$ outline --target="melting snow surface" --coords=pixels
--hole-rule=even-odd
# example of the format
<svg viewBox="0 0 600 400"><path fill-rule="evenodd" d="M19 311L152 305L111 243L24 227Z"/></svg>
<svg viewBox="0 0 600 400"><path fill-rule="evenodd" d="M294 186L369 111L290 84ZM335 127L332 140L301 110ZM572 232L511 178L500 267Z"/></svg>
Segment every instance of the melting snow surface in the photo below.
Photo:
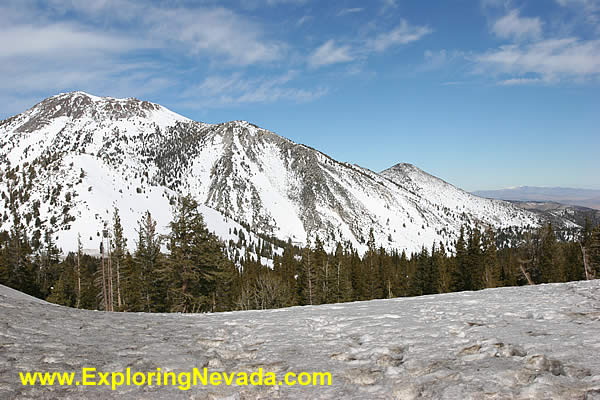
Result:
<svg viewBox="0 0 600 400"><path fill-rule="evenodd" d="M256 399L596 399L600 397L600 280L529 287L492 289L484 291L272 310L193 315L170 314L114 313L77 310L49 304L0 285L0 392L0 398L75 398L104 399L110 397L129 399ZM120 387L113 393L109 387L22 387L18 380L18 371L76 371L83 367L94 367L101 371L121 371L129 367L136 371L166 370L180 372L206 367L211 371L255 371L259 368L277 373L278 378L287 372L320 371L331 372L334 381L331 387L192 387L187 393L172 387Z"/></svg>

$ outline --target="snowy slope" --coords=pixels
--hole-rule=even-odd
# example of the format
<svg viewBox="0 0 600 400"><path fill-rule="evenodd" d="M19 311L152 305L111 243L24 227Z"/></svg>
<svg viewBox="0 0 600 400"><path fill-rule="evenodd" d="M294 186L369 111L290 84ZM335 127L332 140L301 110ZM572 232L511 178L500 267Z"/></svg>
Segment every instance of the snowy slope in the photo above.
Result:
<svg viewBox="0 0 600 400"><path fill-rule="evenodd" d="M4 201L0 208L8 218L4 217L1 229L9 229L13 222L10 213L10 192L15 193L20 213L33 234L43 237L46 227L51 225L51 217L55 218L60 229L54 233L57 244L64 252L74 250L80 234L85 253L94 254L99 252L100 235L104 227L111 224L114 209L117 208L124 224L124 232L130 249L134 248L137 237L137 222L146 210L151 212L160 234L167 234L172 210L170 199L175 199L178 194L165 187L148 183L148 177L156 173L156 167L139 153L154 145L158 133L179 123L193 122L161 106L136 99L101 98L80 92L55 95L23 113L0 123L0 136L7 139L0 144L0 164L4 174L15 167L27 174L17 173L14 180L1 179L0 186ZM249 243L258 243L258 237L233 220L202 204L201 211L209 228L225 241L237 241L239 237L233 231L243 231ZM193 123L203 127L208 124Z"/></svg>
<svg viewBox="0 0 600 400"><path fill-rule="evenodd" d="M462 399L597 399L600 394L599 320L600 280L583 282L494 289L480 291L272 310L189 315L173 314L113 313L79 310L52 305L0 285L0 344L0 370L8 372L0 374L0 398L173 399ZM173 371L177 373L207 367L209 372L274 372L280 380L286 372L330 372L332 386L193 386L186 392L170 386L119 386L113 392L109 386L22 387L17 374L24 371L75 372L80 380L82 367L95 368L101 372L123 372L129 366L133 372Z"/></svg>
<svg viewBox="0 0 600 400"><path fill-rule="evenodd" d="M339 162L312 148L296 143L244 121L235 121L214 125L191 121L159 105L135 99L99 98L79 91L51 97L23 113L0 123L0 179L0 229L9 229L13 222L11 209L18 209L33 235L41 236L53 221L61 227L55 233L62 250L75 249L77 234L83 235L85 247L98 248L98 234L117 206L124 223L130 247L134 245L136 223L145 210L150 210L157 220L160 231L165 234L171 211L170 203L178 193L191 193L203 205L209 228L226 240L236 240L229 232L243 225L249 230L302 244L318 235L330 246L337 240L349 241L362 252L372 227L378 245L412 251L439 241L451 246L462 224L524 227L540 225L540 217L505 202L483 199L466 193L411 166L397 166L378 174L358 166Z"/></svg>
<svg viewBox="0 0 600 400"><path fill-rule="evenodd" d="M436 177L431 175L411 164L401 163L381 172L380 175L415 193L432 204L442 206L459 213L465 213L484 224L504 228L512 226L520 226L522 221L530 217L527 212L505 201L489 199L476 196L462 190ZM574 227L578 225L566 220L558 220L565 227Z"/></svg>

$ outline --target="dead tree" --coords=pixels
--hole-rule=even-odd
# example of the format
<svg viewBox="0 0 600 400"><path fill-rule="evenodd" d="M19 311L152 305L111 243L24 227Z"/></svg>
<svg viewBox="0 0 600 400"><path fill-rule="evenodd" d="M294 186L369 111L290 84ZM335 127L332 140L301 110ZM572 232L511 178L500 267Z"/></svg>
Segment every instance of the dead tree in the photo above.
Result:
<svg viewBox="0 0 600 400"><path fill-rule="evenodd" d="M108 307L106 281L105 265L104 258L104 243L102 240L101 247L101 272L103 296L104 310L108 312Z"/></svg>
<svg viewBox="0 0 600 400"><path fill-rule="evenodd" d="M77 285L78 289L77 294L76 308L80 308L81 296L81 266L80 261L82 250L81 238L79 234L78 236L78 240L77 261Z"/></svg>
<svg viewBox="0 0 600 400"><path fill-rule="evenodd" d="M523 275L526 279L529 285L535 285L529 273L526 269L525 266L533 261L533 259L525 260L518 258L517 261L519 265L521 271Z"/></svg>

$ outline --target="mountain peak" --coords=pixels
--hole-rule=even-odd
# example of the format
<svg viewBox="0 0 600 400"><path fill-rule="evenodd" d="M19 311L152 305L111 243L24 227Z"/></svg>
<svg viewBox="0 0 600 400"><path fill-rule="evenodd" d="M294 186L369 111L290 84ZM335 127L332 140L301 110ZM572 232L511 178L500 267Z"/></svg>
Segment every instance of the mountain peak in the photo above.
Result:
<svg viewBox="0 0 600 400"><path fill-rule="evenodd" d="M384 171L395 170L420 170L419 168L412 164L408 163L400 162L402 163L398 163L387 169Z"/></svg>
<svg viewBox="0 0 600 400"><path fill-rule="evenodd" d="M63 117L72 122L77 121L95 121L99 123L105 123L111 121L119 121L141 119L161 125L171 125L176 121L189 121L189 119L175 113L160 105L132 97L127 98L100 97L81 91L74 91L55 95L42 101L23 113L10 119L14 132L30 133L43 128Z"/></svg>

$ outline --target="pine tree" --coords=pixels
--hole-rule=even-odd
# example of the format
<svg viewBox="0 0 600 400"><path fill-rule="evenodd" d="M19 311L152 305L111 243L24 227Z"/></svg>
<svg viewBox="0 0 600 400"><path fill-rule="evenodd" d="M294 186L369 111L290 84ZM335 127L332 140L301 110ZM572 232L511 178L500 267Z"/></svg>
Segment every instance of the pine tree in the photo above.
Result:
<svg viewBox="0 0 600 400"><path fill-rule="evenodd" d="M56 247L53 236L53 232L51 230L47 230L44 237L45 245L39 257L38 280L38 284L40 288L41 295L45 298L51 294L52 283L56 281L60 274L58 263L60 262L60 250Z"/></svg>
<svg viewBox="0 0 600 400"><path fill-rule="evenodd" d="M223 263L222 269L217 277L217 280L215 288L216 296L216 305L213 311L229 311L235 309L235 301L239 296L241 288L241 283L239 271L233 263L228 260Z"/></svg>
<svg viewBox="0 0 600 400"><path fill-rule="evenodd" d="M403 250L397 261L397 278L395 286L394 293L398 296L408 296L410 292L409 287L409 276L410 262L406 254L405 250Z"/></svg>
<svg viewBox="0 0 600 400"><path fill-rule="evenodd" d="M455 261L456 265L455 269L455 275L453 280L452 291L457 291L472 290L471 273L468 262L468 258L466 246L464 227L461 227L458 239L455 246Z"/></svg>
<svg viewBox="0 0 600 400"><path fill-rule="evenodd" d="M74 307L77 303L77 293L75 272L76 264L75 257L73 254L69 254L69 256L61 263L56 267L61 271L57 281L53 281L53 288L50 295L48 296L47 301L69 307Z"/></svg>
<svg viewBox="0 0 600 400"><path fill-rule="evenodd" d="M556 282L560 280L557 260L556 243L556 238L551 224L549 224L540 229L539 235L541 236L541 241L539 249L538 263L538 267L541 277L541 282L547 283L552 282Z"/></svg>
<svg viewBox="0 0 600 400"><path fill-rule="evenodd" d="M229 262L223 252L223 246L214 235L209 233L198 208L198 203L190 196L184 196L179 198L173 214L174 218L170 225L169 243L168 247L170 252L168 265L169 275L169 280L172 296L170 300L172 310L184 312L215 311L216 307L216 282L226 272L226 266Z"/></svg>
<svg viewBox="0 0 600 400"><path fill-rule="evenodd" d="M453 287L453 277L457 275L453 268L456 264L452 260L448 259L444 245L440 242L439 246L440 246L439 250L437 253L438 259L436 263L438 266L438 288L437 286L438 293L447 293L452 291Z"/></svg>
<svg viewBox="0 0 600 400"><path fill-rule="evenodd" d="M313 253L310 247L309 241L307 239L307 244L304 249L303 248L298 279L299 280L298 287L300 304L305 305L310 305L317 304L317 271L313 259Z"/></svg>
<svg viewBox="0 0 600 400"><path fill-rule="evenodd" d="M600 225L592 230L588 246L591 275L594 278L600 276Z"/></svg>
<svg viewBox="0 0 600 400"><path fill-rule="evenodd" d="M483 287L488 288L492 288L500 286L500 270L497 258L497 252L494 233L492 229L488 227L484 233L482 242L483 250Z"/></svg>
<svg viewBox="0 0 600 400"><path fill-rule="evenodd" d="M156 231L156 223L153 219L149 211L146 212L139 223L137 248L135 254L135 263L138 270L142 304L141 309L148 312L158 311L162 310L166 299L166 294L162 291L163 287L158 271L161 265L161 256L160 251L161 241ZM154 299L158 300L157 297L162 297L160 306Z"/></svg>
<svg viewBox="0 0 600 400"><path fill-rule="evenodd" d="M366 299L372 299L383 298L383 289L381 271L381 266L379 262L373 228L371 228L369 232L369 238L367 242L367 251L364 257L363 262L365 266L363 270L366 283L366 293L362 296Z"/></svg>
<svg viewBox="0 0 600 400"><path fill-rule="evenodd" d="M361 260L355 248L349 250L349 258L352 288L353 298L354 301L364 300L368 300L368 289L366 275L367 275L363 260Z"/></svg>
<svg viewBox="0 0 600 400"><path fill-rule="evenodd" d="M323 244L318 235L317 234L315 241L315 248L313 252L312 262L314 263L316 275L316 285L315 296L313 300L313 304L328 303L332 301L333 288L332 279L334 276L330 268L329 259L327 253L325 252Z"/></svg>
<svg viewBox="0 0 600 400"><path fill-rule="evenodd" d="M563 280L566 282L586 279L585 274L580 246L579 243L573 243L571 242L562 244L562 262Z"/></svg>
<svg viewBox="0 0 600 400"><path fill-rule="evenodd" d="M126 239L124 236L120 217L117 208L115 208L113 214L113 225L112 234L113 238L112 243L113 248L112 251L112 263L115 267L115 276L117 296L117 309L121 311L124 307L121 286L121 267L125 258L126 248Z"/></svg>
<svg viewBox="0 0 600 400"><path fill-rule="evenodd" d="M485 287L483 281L484 273L483 260L481 248L481 234L478 227L475 227L469 236L467 248L467 271L468 277L466 290L479 290Z"/></svg>
<svg viewBox="0 0 600 400"><path fill-rule="evenodd" d="M289 301L290 304L298 304L298 272L299 268L297 260L295 258L295 252L290 239L288 239L282 255L279 259L279 263L275 263L274 269L282 278L286 282L284 283L288 288L288 292L290 296Z"/></svg>
<svg viewBox="0 0 600 400"><path fill-rule="evenodd" d="M336 249L332 259L332 266L334 269L334 288L333 292L334 296L332 300L334 302L344 302L352 300L352 288L349 264L342 244L338 242L336 246Z"/></svg>
<svg viewBox="0 0 600 400"><path fill-rule="evenodd" d="M10 241L8 232L4 231L0 231L0 284L10 286L9 278L10 274L10 269L8 261L8 248Z"/></svg>
<svg viewBox="0 0 600 400"><path fill-rule="evenodd" d="M77 249L76 256L76 273L77 287L76 308L80 308L81 304L81 258L83 254L83 251L81 239L81 235L78 233Z"/></svg>

